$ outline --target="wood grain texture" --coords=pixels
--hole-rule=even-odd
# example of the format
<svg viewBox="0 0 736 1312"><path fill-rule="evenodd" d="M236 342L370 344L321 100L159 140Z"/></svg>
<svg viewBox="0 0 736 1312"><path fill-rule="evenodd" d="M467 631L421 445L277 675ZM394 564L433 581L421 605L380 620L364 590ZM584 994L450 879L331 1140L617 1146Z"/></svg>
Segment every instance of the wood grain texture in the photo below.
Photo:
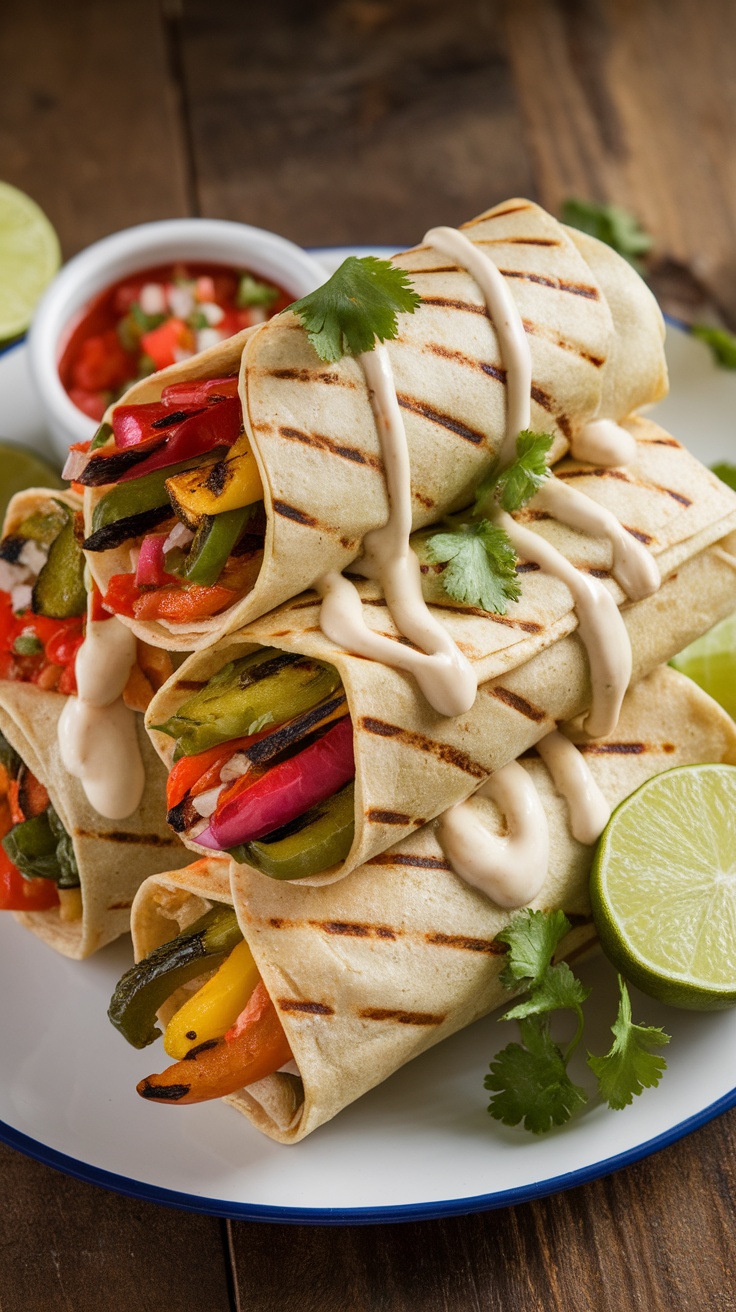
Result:
<svg viewBox="0 0 736 1312"><path fill-rule="evenodd" d="M227 1245L223 1222L115 1195L73 1179L0 1145L0 1168L3 1180L3 1206L0 1212L0 1308L5 1312L99 1312L102 1307L112 1312L158 1312L164 1306L167 1312L230 1312Z"/></svg>
<svg viewBox="0 0 736 1312"><path fill-rule="evenodd" d="M185 133L179 113L178 94L167 47L167 29L156 5L146 0L100 3L95 0L66 0L62 5L43 0L9 0L0 7L0 173L3 179L30 193L46 211L59 234L65 258L107 233L135 223L188 213Z"/></svg>

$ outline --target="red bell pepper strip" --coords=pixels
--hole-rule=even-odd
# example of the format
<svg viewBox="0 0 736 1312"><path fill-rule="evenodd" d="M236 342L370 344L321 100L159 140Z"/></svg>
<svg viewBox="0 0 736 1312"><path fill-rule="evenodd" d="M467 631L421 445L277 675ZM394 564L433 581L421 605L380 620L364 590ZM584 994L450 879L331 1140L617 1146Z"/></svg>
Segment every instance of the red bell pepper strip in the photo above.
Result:
<svg viewBox="0 0 736 1312"><path fill-rule="evenodd" d="M18 870L0 845L0 910L15 911L36 911L48 909L59 904L59 897L57 887L53 880L42 878L26 879Z"/></svg>
<svg viewBox="0 0 736 1312"><path fill-rule="evenodd" d="M242 411L239 399L234 397L209 406L204 410L196 412L168 430L162 428L161 433L167 440L150 457L137 463L115 480L118 483L129 481L173 464L207 453L217 446L230 446L237 440L242 428Z"/></svg>
<svg viewBox="0 0 736 1312"><path fill-rule="evenodd" d="M205 406L218 399L238 397L238 376L202 380L196 380L172 384L164 388L161 395L161 402L166 407L173 409Z"/></svg>
<svg viewBox="0 0 736 1312"><path fill-rule="evenodd" d="M247 774L221 799L208 827L218 849L223 850L254 840L279 828L333 795L354 777L353 727L350 717L346 716L335 724L325 735L299 753L275 766L252 783ZM196 840L207 846L202 835Z"/></svg>
<svg viewBox="0 0 736 1312"><path fill-rule="evenodd" d="M159 401L137 404L119 405L113 410L112 421L113 434L116 448L121 450L136 446L145 441L165 436L167 425L165 421L171 421L177 411ZM194 408L182 405L181 411L196 413ZM157 427L162 419L164 423ZM198 409L204 408L201 404Z"/></svg>
<svg viewBox="0 0 736 1312"><path fill-rule="evenodd" d="M264 731L258 734L237 738L194 755L181 757L173 766L167 779L167 809L171 809L180 803L189 792L195 797L209 788L216 786L219 781L219 772L224 764L239 751L266 736L268 731Z"/></svg>
<svg viewBox="0 0 736 1312"><path fill-rule="evenodd" d="M137 1092L144 1098L170 1104L191 1104L226 1096L273 1073L291 1059L292 1055L285 1033L263 982L259 981L244 1010L223 1039L205 1043L191 1051L185 1059L171 1066L161 1074L149 1076L137 1085Z"/></svg>
<svg viewBox="0 0 736 1312"><path fill-rule="evenodd" d="M208 617L220 611L236 600L238 593L218 585L191 585L178 588L168 587L141 594L132 602L132 613L135 618L142 620L166 619L170 622L181 623ZM117 613L129 614L128 610Z"/></svg>
<svg viewBox="0 0 736 1312"><path fill-rule="evenodd" d="M112 575L103 598L102 605L107 612L114 615L124 615L131 618L135 617L134 603L142 596L135 582L135 576L130 573Z"/></svg>

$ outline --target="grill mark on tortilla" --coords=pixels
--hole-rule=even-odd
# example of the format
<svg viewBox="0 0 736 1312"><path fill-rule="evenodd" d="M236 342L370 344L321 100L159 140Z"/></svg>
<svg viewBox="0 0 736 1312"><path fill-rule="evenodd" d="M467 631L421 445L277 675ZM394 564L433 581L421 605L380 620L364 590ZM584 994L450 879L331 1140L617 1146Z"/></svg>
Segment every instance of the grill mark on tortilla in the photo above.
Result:
<svg viewBox="0 0 736 1312"><path fill-rule="evenodd" d="M675 439L670 437L654 438L645 438L641 437L636 439L637 441L647 445L659 445L668 446L681 449L682 445Z"/></svg>
<svg viewBox="0 0 736 1312"><path fill-rule="evenodd" d="M398 392L397 397L400 407L414 413L470 442L475 445L483 445L486 441L486 435L473 429L445 413L440 411L417 399Z"/></svg>
<svg viewBox="0 0 736 1312"><path fill-rule="evenodd" d="M445 871L448 872L452 869L445 859L410 853L394 854L386 852L379 854L367 860L365 865L390 866L402 866Z"/></svg>
<svg viewBox="0 0 736 1312"><path fill-rule="evenodd" d="M377 938L387 941L393 941L404 932L385 925L377 925L362 922L328 921L310 920L308 923L330 935L366 938Z"/></svg>
<svg viewBox="0 0 736 1312"><path fill-rule="evenodd" d="M657 749L651 745L640 741L623 741L579 743L575 745L582 754L604 755L642 755Z"/></svg>
<svg viewBox="0 0 736 1312"><path fill-rule="evenodd" d="M366 732L379 736L398 740L406 746L423 751L477 779L487 778L487 771L465 753L449 744L438 742L419 733L369 716L363 716L359 722L359 727Z"/></svg>
<svg viewBox="0 0 736 1312"><path fill-rule="evenodd" d="M541 710L519 695L501 686L488 688L490 695L537 724L545 720L545 712Z"/></svg>
<svg viewBox="0 0 736 1312"><path fill-rule="evenodd" d="M359 1018L368 1020L383 1021L391 1020L401 1024L423 1026L432 1026L442 1024L446 1018L446 1013L440 1014L424 1012L417 1012L387 1008L363 1008L358 1011Z"/></svg>
<svg viewBox="0 0 736 1312"><path fill-rule="evenodd" d="M540 567L538 563L533 561L517 562L516 571L518 573L525 573L539 571Z"/></svg>
<svg viewBox="0 0 736 1312"><path fill-rule="evenodd" d="M293 521L300 524L311 527L320 527L318 522L314 517L283 501L274 499L273 503L273 507L276 513Z"/></svg>
<svg viewBox="0 0 736 1312"><path fill-rule="evenodd" d="M177 680L173 686L176 691L197 691L204 687L207 681L199 680L183 679L185 680Z"/></svg>
<svg viewBox="0 0 736 1312"><path fill-rule="evenodd" d="M560 247L562 244L559 240L550 238L536 237L511 236L511 237L488 239L479 239L474 244L480 246L493 245L516 244L543 247Z"/></svg>
<svg viewBox="0 0 736 1312"><path fill-rule="evenodd" d="M422 297L422 304L449 309L456 309L477 314L490 319L490 316L486 306L475 303L453 298L438 296L440 297Z"/></svg>
<svg viewBox="0 0 736 1312"><path fill-rule="evenodd" d="M296 441L316 449L324 450L354 463L369 467L383 473L383 467L381 461L375 457L368 455L357 448L342 444L322 434L308 433L298 429L287 426L280 426L278 430L279 434L288 440Z"/></svg>
<svg viewBox="0 0 736 1312"><path fill-rule="evenodd" d="M502 616L486 611L481 608L444 603L430 602L430 610L447 611L451 613L475 616L514 629L518 629L531 634L543 633L543 625L533 621L516 620L508 616ZM368 601L363 604L373 604Z"/></svg>
<svg viewBox="0 0 736 1312"><path fill-rule="evenodd" d="M522 319L523 326L527 334L544 338L557 347L577 355L586 360L596 368L600 368L606 363L606 358L593 354L582 347L566 340L553 331L526 319Z"/></svg>
<svg viewBox="0 0 736 1312"><path fill-rule="evenodd" d="M600 299L600 295L596 287L584 284L579 284L556 278L552 278L542 275L520 270L512 270L500 268L499 272L507 279L516 279L535 283L535 284L596 301Z"/></svg>
<svg viewBox="0 0 736 1312"><path fill-rule="evenodd" d="M436 504L434 500L422 492L414 491L413 494L416 500L420 502L426 509L432 509Z"/></svg>
<svg viewBox="0 0 736 1312"><path fill-rule="evenodd" d="M391 825L409 825L417 822L412 817L404 813L395 812L378 808L369 808L365 813L365 817L369 822ZM418 823L421 825L425 822L421 819Z"/></svg>
<svg viewBox="0 0 736 1312"><path fill-rule="evenodd" d="M592 567L587 567L584 572L585 572L591 576L600 579L606 579L611 577L610 571L606 569L600 569Z"/></svg>
<svg viewBox="0 0 736 1312"><path fill-rule="evenodd" d="M292 1013L296 1013L326 1016L334 1015L334 1009L328 1004L317 1001L303 1001L296 999L283 998L277 1000L277 1004L282 1011Z"/></svg>
<svg viewBox="0 0 736 1312"><path fill-rule="evenodd" d="M426 932L425 939L429 945L442 946L495 956L504 955L508 952L507 946L496 940L489 940L476 938L464 935L451 935L440 932Z"/></svg>
<svg viewBox="0 0 736 1312"><path fill-rule="evenodd" d="M564 480L589 476L599 478L611 478L628 484L659 492L670 497L686 508L692 505L692 500L681 493L650 481L634 478L622 470L608 467L598 468L591 468L587 468L556 471L556 476Z"/></svg>
<svg viewBox="0 0 736 1312"><path fill-rule="evenodd" d="M649 534L642 530L635 529L625 524L621 524L632 536L645 545L649 545L656 540Z"/></svg>
<svg viewBox="0 0 736 1312"><path fill-rule="evenodd" d="M265 375L277 379L289 380L309 383L319 382L331 385L337 385L355 390L358 384L350 379L343 376L336 372L318 372L305 368L288 367L262 371Z"/></svg>
<svg viewBox="0 0 736 1312"><path fill-rule="evenodd" d="M504 209L486 213L461 225L461 230L471 228L484 222L488 222L507 215L530 210L532 206L528 204L508 207Z"/></svg>
<svg viewBox="0 0 736 1312"><path fill-rule="evenodd" d="M162 836L157 834L144 834L120 831L97 832L74 828L73 834L74 838L89 839L118 843L157 847L180 846L175 838Z"/></svg>

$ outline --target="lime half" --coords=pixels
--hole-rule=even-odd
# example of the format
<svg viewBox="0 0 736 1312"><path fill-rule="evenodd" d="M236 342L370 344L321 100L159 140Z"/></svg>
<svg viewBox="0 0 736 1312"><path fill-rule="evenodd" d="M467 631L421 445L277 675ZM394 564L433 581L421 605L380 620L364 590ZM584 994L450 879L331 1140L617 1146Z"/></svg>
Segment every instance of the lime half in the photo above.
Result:
<svg viewBox="0 0 736 1312"><path fill-rule="evenodd" d="M60 250L58 238L48 219L36 203L23 193L9 184L0 182L0 343L23 333L30 323L36 305L42 293L58 269L60 262Z"/></svg>
<svg viewBox="0 0 736 1312"><path fill-rule="evenodd" d="M736 720L736 612L686 648L670 662L676 669L689 677L718 702Z"/></svg>
<svg viewBox="0 0 736 1312"><path fill-rule="evenodd" d="M708 764L678 767L650 779L620 805L612 816L596 851L591 881L593 913L603 950L624 976L647 993L672 1005L699 1010L721 1008L736 1004L736 766Z"/></svg>
<svg viewBox="0 0 736 1312"><path fill-rule="evenodd" d="M0 526L2 525L8 505L13 495L30 487L41 487L55 489L61 489L64 485L59 473L33 451L0 440Z"/></svg>

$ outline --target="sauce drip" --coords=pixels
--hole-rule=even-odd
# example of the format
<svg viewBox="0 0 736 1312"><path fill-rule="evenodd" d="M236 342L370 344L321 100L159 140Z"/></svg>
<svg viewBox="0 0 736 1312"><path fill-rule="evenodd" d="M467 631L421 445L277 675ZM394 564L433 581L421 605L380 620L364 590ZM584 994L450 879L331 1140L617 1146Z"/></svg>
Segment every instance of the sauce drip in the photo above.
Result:
<svg viewBox="0 0 736 1312"><path fill-rule="evenodd" d="M470 800L451 807L439 819L437 829L439 841L451 866L460 877L480 890L500 907L514 908L526 905L539 893L546 877L549 858L549 834L547 820L539 795L529 775L518 762L512 762L496 772L482 784L475 795L493 800L504 815L508 829L507 837L491 834Z"/></svg>
<svg viewBox="0 0 736 1312"><path fill-rule="evenodd" d="M78 778L91 805L101 815L109 819L123 819L135 811L143 797L145 774L137 737L135 713L123 703L122 694L136 656L135 635L115 618L98 621L88 618L85 639L78 652L75 665L78 693L68 697L58 723L58 741L62 760L69 773Z"/></svg>
<svg viewBox="0 0 736 1312"><path fill-rule="evenodd" d="M633 462L636 456L636 441L628 431L610 419L601 419L588 422L572 438L570 448L572 456L579 461L606 467L624 466Z"/></svg>
<svg viewBox="0 0 736 1312"><path fill-rule="evenodd" d="M628 597L637 600L650 596L659 589L661 580L656 562L646 547L628 532L613 513L601 506L583 493L550 475L535 496L533 506L547 510L558 521L596 537L605 537L610 541L613 553L612 573Z"/></svg>
<svg viewBox="0 0 736 1312"><path fill-rule="evenodd" d="M548 734L537 743L537 751L549 772L557 793L565 799L568 808L570 827L574 838L585 844L595 843L610 819L611 809L596 782L582 754L565 735L556 730Z"/></svg>
<svg viewBox="0 0 736 1312"><path fill-rule="evenodd" d="M429 703L440 715L453 716L466 712L474 704L478 683L471 666L440 622L430 613L422 594L420 565L409 541L412 525L410 463L404 423L398 403L389 357L384 347L377 343L374 350L357 356L367 380L383 457L389 504L389 516L385 525L366 534L362 554L352 567L354 571L380 582L390 613L400 633L420 650L408 647L395 640L372 632L365 622L360 596L352 583L334 570L318 579L317 589L322 599L319 624L326 636L346 649L412 673Z"/></svg>

